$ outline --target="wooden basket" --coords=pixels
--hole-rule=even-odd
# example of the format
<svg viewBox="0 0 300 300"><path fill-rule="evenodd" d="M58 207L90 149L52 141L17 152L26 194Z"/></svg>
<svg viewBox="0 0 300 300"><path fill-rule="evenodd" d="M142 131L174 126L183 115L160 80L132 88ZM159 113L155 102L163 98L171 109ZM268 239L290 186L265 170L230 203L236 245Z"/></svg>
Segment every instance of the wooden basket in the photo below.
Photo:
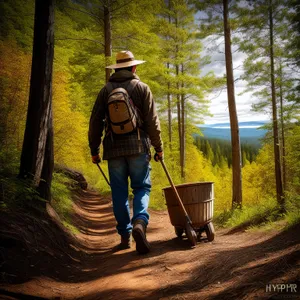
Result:
<svg viewBox="0 0 300 300"><path fill-rule="evenodd" d="M197 182L195 183L191 183L176 185L176 189L187 212L192 222L193 228L198 228L202 227L211 221L213 217L214 184L213 182ZM167 187L163 189L170 218L171 224L175 227L184 227L186 223L184 215L178 203L178 201L172 187Z"/></svg>

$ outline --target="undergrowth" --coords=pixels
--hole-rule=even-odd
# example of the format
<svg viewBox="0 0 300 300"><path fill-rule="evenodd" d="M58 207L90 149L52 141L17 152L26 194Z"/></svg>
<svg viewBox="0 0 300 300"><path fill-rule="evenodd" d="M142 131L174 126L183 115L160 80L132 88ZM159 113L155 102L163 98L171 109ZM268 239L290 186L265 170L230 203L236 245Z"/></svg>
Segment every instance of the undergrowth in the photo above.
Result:
<svg viewBox="0 0 300 300"><path fill-rule="evenodd" d="M300 223L300 196L294 197L288 196L287 205L286 204L287 212L285 217L286 219L288 228L291 227L295 226L295 225Z"/></svg>
<svg viewBox="0 0 300 300"><path fill-rule="evenodd" d="M73 211L72 204L72 194L76 188L76 182L72 179L68 178L65 174L53 172L53 176L52 185L51 187L52 197L51 205L59 215L65 227L69 229L74 233L78 233L78 229L72 224L71 216Z"/></svg>
<svg viewBox="0 0 300 300"><path fill-rule="evenodd" d="M286 204L286 212L282 213L280 208L277 204L276 200L272 198L262 201L260 205L250 206L245 206L241 209L230 210L226 210L215 214L214 222L218 227L238 229L256 229L261 228L266 229L274 229L278 227L278 221L282 221L279 227L284 227L287 229L295 225L300 223L300 201L295 201L295 199L287 199Z"/></svg>
<svg viewBox="0 0 300 300"><path fill-rule="evenodd" d="M38 209L45 204L45 200L40 197L36 189L31 185L29 181L24 180L20 179L15 176L8 176L0 175L0 199L1 207L5 209L5 208L10 209L25 209L31 207ZM37 203L41 204L43 205L37 205Z"/></svg>
<svg viewBox="0 0 300 300"><path fill-rule="evenodd" d="M244 205L242 209L228 210L219 210L214 212L213 223L218 227L237 229L253 229L257 228L274 229L279 225L288 228L300 223L300 196L295 197L293 192L293 196L288 194L286 196L286 211L283 215L280 210L275 199L271 198L261 200L259 205L255 204ZM45 200L38 196L38 192L32 187L28 181L19 179L10 169L10 172L0 172L0 209L26 209L33 207L36 209L45 205ZM65 227L76 233L78 232L77 228L73 226L71 218L73 209L72 206L72 195L78 187L77 183L61 172L54 172L51 189L52 197L51 205L58 214ZM156 210L167 209L163 189L167 184L161 180L152 191L150 197L150 208ZM103 195L110 195L110 187L96 168L93 168L87 177L89 184ZM104 173L108 175L107 165L103 164ZM92 184L88 180L93 177ZM43 204L40 207L37 203ZM132 194L129 199L132 200Z"/></svg>
<svg viewBox="0 0 300 300"><path fill-rule="evenodd" d="M30 209L39 210L44 210L47 201L39 196L38 192L28 180L23 180L12 174L6 175L0 173L0 208L3 210L21 210L30 211ZM55 210L57 212L65 227L69 228L74 233L78 232L77 228L73 226L71 220L72 210L72 193L78 186L75 181L69 178L62 173L58 173L54 172L51 189L52 197L51 205Z"/></svg>

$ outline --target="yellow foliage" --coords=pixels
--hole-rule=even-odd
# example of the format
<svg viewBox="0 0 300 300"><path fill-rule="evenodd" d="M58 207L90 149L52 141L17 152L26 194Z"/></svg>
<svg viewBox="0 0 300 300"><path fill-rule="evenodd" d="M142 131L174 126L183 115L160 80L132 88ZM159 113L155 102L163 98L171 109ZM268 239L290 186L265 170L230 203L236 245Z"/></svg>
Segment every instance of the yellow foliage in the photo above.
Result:
<svg viewBox="0 0 300 300"><path fill-rule="evenodd" d="M195 145L191 145L187 150L186 157L186 182L205 181L214 181L215 177L212 171L212 167L210 162L206 159L204 157L202 153L197 149Z"/></svg>
<svg viewBox="0 0 300 300"><path fill-rule="evenodd" d="M54 135L54 150L55 162L66 165L70 167L82 170L87 161L89 152L87 139L88 123L87 119L79 111L72 111L68 95L68 87L67 74L60 72L54 73L53 84L53 113Z"/></svg>
<svg viewBox="0 0 300 300"><path fill-rule="evenodd" d="M273 148L271 144L266 144L260 150L255 162L249 163L245 165L242 171L243 179L243 205L248 206L246 207L260 205L264 199L269 198L275 198L276 189L275 185L274 164Z"/></svg>
<svg viewBox="0 0 300 300"><path fill-rule="evenodd" d="M224 212L222 211L227 210L231 209L232 203L232 170L227 167L227 165L222 167L218 167L217 164L214 169L215 179L214 189L215 191L215 202L214 209L215 213Z"/></svg>
<svg viewBox="0 0 300 300"><path fill-rule="evenodd" d="M246 164L242 170L243 177L243 205L250 206L254 205L259 204L262 198L263 194L263 192L261 186L261 180L258 175L259 175L260 170L259 169L259 165L255 162L250 163L252 164Z"/></svg>
<svg viewBox="0 0 300 300"><path fill-rule="evenodd" d="M26 54L18 47L14 41L0 41L0 55L1 57L0 64L0 122L1 130L3 130L3 136L1 136L1 142L3 147L15 147L19 152L22 147L28 101L29 95L31 60L31 55Z"/></svg>

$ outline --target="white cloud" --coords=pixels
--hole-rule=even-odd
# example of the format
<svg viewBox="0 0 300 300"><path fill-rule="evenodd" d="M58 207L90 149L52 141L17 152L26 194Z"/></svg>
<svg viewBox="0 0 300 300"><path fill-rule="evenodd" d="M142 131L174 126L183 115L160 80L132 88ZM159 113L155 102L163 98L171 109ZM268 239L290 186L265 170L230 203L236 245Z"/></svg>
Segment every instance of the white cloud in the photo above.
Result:
<svg viewBox="0 0 300 300"><path fill-rule="evenodd" d="M250 93L246 93L243 95L239 96L236 90L235 96L236 108L239 122L254 121L265 121L270 120L270 116L252 111L252 104L255 102ZM213 117L205 117L204 120L206 124L229 122L229 113L227 95L227 91L225 90L217 97L212 97L210 107L210 111L213 115Z"/></svg>
<svg viewBox="0 0 300 300"><path fill-rule="evenodd" d="M252 104L256 102L256 99L248 92L245 92L246 86L246 82L242 80L238 80L243 73L243 62L246 57L246 54L239 52L233 52L233 64L235 83L235 96L236 108L239 122L254 121L266 121L270 120L270 116L260 113L254 112L251 110ZM226 86L223 91L210 94L208 98L211 100L210 111L214 116L212 117L205 117L204 120L206 124L229 122L229 115L227 95ZM211 49L206 49L202 54L211 56L211 63L205 66L202 70L202 76L211 71L218 77L222 77L226 72L224 53L215 51L214 53ZM240 95L243 91L244 94Z"/></svg>

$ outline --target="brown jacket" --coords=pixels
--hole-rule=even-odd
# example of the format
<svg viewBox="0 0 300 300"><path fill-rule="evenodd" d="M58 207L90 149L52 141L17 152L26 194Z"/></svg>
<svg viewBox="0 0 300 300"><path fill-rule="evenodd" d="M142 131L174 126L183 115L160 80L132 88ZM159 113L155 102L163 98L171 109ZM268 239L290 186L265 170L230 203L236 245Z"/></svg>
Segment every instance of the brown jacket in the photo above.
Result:
<svg viewBox="0 0 300 300"><path fill-rule="evenodd" d="M140 131L140 139L139 139L136 131L125 135L118 135L110 133L106 133L103 142L104 153L103 154L103 159L109 159L115 157L135 154L145 152L149 152L150 141L156 152L162 151L162 144L160 124L152 94L150 89L147 84L139 81L132 93L131 98L142 114L143 125ZM101 90L94 105L90 120L88 137L89 139L89 145L92 155L98 155L104 128L107 106L108 93L105 85ZM120 70L112 75L109 80L113 85L114 87L121 87L125 88L131 79L139 79L138 75L126 70Z"/></svg>

